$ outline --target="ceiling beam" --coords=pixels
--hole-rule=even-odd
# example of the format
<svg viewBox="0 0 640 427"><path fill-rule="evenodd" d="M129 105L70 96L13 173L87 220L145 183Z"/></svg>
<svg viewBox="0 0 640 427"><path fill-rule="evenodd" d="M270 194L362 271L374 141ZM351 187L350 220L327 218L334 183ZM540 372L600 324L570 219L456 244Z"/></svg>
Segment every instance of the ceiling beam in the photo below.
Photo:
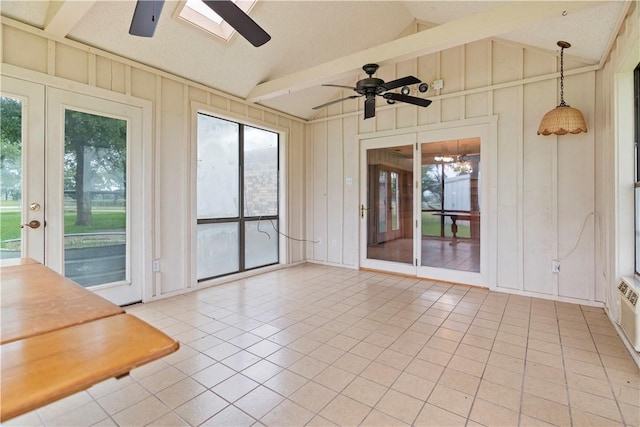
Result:
<svg viewBox="0 0 640 427"><path fill-rule="evenodd" d="M50 1L44 27L45 32L61 37L65 37L74 27L92 6L97 1L81 0L63 0L61 1Z"/></svg>
<svg viewBox="0 0 640 427"><path fill-rule="evenodd" d="M468 16L374 47L291 74L258 84L247 96L247 101L258 102L295 92L356 74L361 71L362 65L373 62L384 65L436 52L457 46L495 36L532 25L545 19L561 16L564 12L571 13L585 9L602 5L602 1L513 1L495 7L488 11Z"/></svg>

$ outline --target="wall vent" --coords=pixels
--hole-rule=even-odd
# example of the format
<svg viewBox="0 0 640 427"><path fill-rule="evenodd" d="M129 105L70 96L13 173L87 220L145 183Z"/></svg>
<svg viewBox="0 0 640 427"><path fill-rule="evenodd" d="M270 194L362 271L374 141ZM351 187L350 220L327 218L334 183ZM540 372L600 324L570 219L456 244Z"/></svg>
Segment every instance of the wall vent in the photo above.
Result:
<svg viewBox="0 0 640 427"><path fill-rule="evenodd" d="M640 304L639 300L640 288L636 279L626 277L621 279L618 289L618 299L619 315L618 322L624 332L635 350L640 352Z"/></svg>

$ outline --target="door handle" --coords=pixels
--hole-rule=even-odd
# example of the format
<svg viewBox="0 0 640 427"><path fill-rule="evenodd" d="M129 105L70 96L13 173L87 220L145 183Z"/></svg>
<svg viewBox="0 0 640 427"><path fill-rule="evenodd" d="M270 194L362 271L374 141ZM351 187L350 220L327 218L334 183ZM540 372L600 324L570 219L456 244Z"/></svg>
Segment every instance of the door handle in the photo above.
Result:
<svg viewBox="0 0 640 427"><path fill-rule="evenodd" d="M21 225L21 229L22 228L28 227L32 229L36 229L40 227L41 225L40 221L36 220L33 220L29 222L29 223Z"/></svg>
<svg viewBox="0 0 640 427"><path fill-rule="evenodd" d="M369 208L365 208L363 204L362 204L360 209L361 211L361 218L364 218L364 212L367 210L369 210Z"/></svg>

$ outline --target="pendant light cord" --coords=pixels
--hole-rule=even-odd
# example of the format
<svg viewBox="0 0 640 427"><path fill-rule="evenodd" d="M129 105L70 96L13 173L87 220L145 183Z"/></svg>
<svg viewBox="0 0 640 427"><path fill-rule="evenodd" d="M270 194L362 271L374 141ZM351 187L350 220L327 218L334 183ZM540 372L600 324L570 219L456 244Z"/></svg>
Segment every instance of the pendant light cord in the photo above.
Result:
<svg viewBox="0 0 640 427"><path fill-rule="evenodd" d="M566 106L564 99L564 85L563 64L563 58L564 46L561 46L561 54L560 61L561 69L560 74L561 72L560 81L561 97L561 101L560 106Z"/></svg>

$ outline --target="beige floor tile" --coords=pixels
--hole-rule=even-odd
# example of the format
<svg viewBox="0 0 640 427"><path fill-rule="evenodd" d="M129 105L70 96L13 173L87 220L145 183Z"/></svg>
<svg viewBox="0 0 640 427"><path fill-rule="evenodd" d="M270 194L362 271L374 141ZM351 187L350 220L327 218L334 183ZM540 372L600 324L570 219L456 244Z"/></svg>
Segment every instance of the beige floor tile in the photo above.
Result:
<svg viewBox="0 0 640 427"><path fill-rule="evenodd" d="M620 412L616 403L614 400L603 398L603 397L575 390L571 390L569 394L569 400L572 409L577 408L583 411L599 415L615 421L622 421Z"/></svg>
<svg viewBox="0 0 640 427"><path fill-rule="evenodd" d="M281 367L262 358L260 361L243 370L242 374L259 383L263 383L277 374L282 371Z"/></svg>
<svg viewBox="0 0 640 427"><path fill-rule="evenodd" d="M167 388L156 394L157 397L170 408L175 408L205 391L206 388L191 378L187 378Z"/></svg>
<svg viewBox="0 0 640 427"><path fill-rule="evenodd" d="M491 353L488 360L487 365L494 366L514 372L521 374L524 370L525 360L522 358L515 357L499 353Z"/></svg>
<svg viewBox="0 0 640 427"><path fill-rule="evenodd" d="M175 409L175 413L192 425L199 425L219 412L223 409L228 406L227 402L212 392L210 391L206 391L177 408Z"/></svg>
<svg viewBox="0 0 640 427"><path fill-rule="evenodd" d="M630 426L640 426L640 411L638 403L632 404L620 403L620 407L625 423Z"/></svg>
<svg viewBox="0 0 640 427"><path fill-rule="evenodd" d="M403 372L393 384L392 389L425 401L432 391L435 386L434 382L427 380L406 372Z"/></svg>
<svg viewBox="0 0 640 427"><path fill-rule="evenodd" d="M409 426L409 424L403 422L386 414L375 409L374 408L360 425L364 427L396 427Z"/></svg>
<svg viewBox="0 0 640 427"><path fill-rule="evenodd" d="M95 402L91 402L87 404L73 409L46 422L47 426L62 426L66 427L70 426L87 425L91 425L108 418L107 413Z"/></svg>
<svg viewBox="0 0 640 427"><path fill-rule="evenodd" d="M390 349L409 356L413 358L417 354L422 350L423 346L415 343L400 339L391 344L388 348Z"/></svg>
<svg viewBox="0 0 640 427"><path fill-rule="evenodd" d="M541 420L521 413L520 416L519 426L524 427L535 427L550 426L554 426L554 424L547 423Z"/></svg>
<svg viewBox="0 0 640 427"><path fill-rule="evenodd" d="M447 366L447 369L453 369L475 376L479 378L483 375L486 365L485 363L480 362L470 359L456 355L454 355L451 360Z"/></svg>
<svg viewBox="0 0 640 427"><path fill-rule="evenodd" d="M212 417L206 420L201 426L203 427L207 426L216 427L227 427L231 426L238 427L247 427L255 424L256 420L238 409L234 406L230 405Z"/></svg>
<svg viewBox="0 0 640 427"><path fill-rule="evenodd" d="M621 421L617 421L597 415L592 412L586 412L577 408L572 407L571 414L572 422L574 426L587 426L600 427L605 426L609 427L618 426L625 426Z"/></svg>
<svg viewBox="0 0 640 427"><path fill-rule="evenodd" d="M260 421L267 426L303 426L314 417L314 413L289 400L285 400L277 406L263 417Z"/></svg>
<svg viewBox="0 0 640 427"><path fill-rule="evenodd" d="M190 427L188 423L174 413L170 412L153 421L149 425L161 427Z"/></svg>
<svg viewBox="0 0 640 427"><path fill-rule="evenodd" d="M332 364L343 355L345 354L345 351L339 349L327 344L323 344L317 348L308 355L327 364Z"/></svg>
<svg viewBox="0 0 640 427"><path fill-rule="evenodd" d="M241 374L236 374L210 389L216 394L229 402L233 403L238 399L257 387L258 387L258 383Z"/></svg>
<svg viewBox="0 0 640 427"><path fill-rule="evenodd" d="M375 406L376 409L393 417L401 420L409 424L412 424L425 402L394 390L389 390L380 400Z"/></svg>
<svg viewBox="0 0 640 427"><path fill-rule="evenodd" d="M93 400L90 394L86 392L80 392L62 399L40 408L38 411L45 421L47 421L64 414L72 410L86 405L92 402Z"/></svg>
<svg viewBox="0 0 640 427"><path fill-rule="evenodd" d="M429 381L433 382L437 382L441 374L445 369L443 366L439 365L429 362L417 359L414 359L408 366L405 370L405 372L412 374Z"/></svg>
<svg viewBox="0 0 640 427"><path fill-rule="evenodd" d="M451 353L428 347L424 347L416 356L416 358L423 360L443 366L447 366L447 365L453 356L453 354Z"/></svg>
<svg viewBox="0 0 640 427"><path fill-rule="evenodd" d="M224 365L220 363L216 363L216 364L202 370L192 375L191 377L203 385L207 388L211 388L235 374L236 372Z"/></svg>
<svg viewBox="0 0 640 427"><path fill-rule="evenodd" d="M96 400L104 410L109 414L113 414L122 410L136 403L149 397L152 394L138 383L133 383L128 386L100 398Z"/></svg>
<svg viewBox="0 0 640 427"><path fill-rule="evenodd" d="M45 425L43 421L40 417L37 411L32 411L17 417L7 420L3 421L1 425L4 427L12 427L39 426L43 426Z"/></svg>
<svg viewBox="0 0 640 427"><path fill-rule="evenodd" d="M371 361L365 358L350 353L346 353L336 361L333 365L334 366L342 369L357 375L365 369L371 362Z"/></svg>
<svg viewBox="0 0 640 427"><path fill-rule="evenodd" d="M454 413L463 417L467 417L473 401L473 396L441 385L436 385L427 402Z"/></svg>
<svg viewBox="0 0 640 427"><path fill-rule="evenodd" d="M438 381L438 384L443 385L458 391L471 395L475 395L481 378L471 375L470 375L452 368L446 368Z"/></svg>
<svg viewBox="0 0 640 427"><path fill-rule="evenodd" d="M311 379L328 367L328 364L317 360L308 356L307 355L288 367L289 370L307 378Z"/></svg>
<svg viewBox="0 0 640 427"><path fill-rule="evenodd" d="M255 355L247 351L243 350L222 360L223 361L220 362L236 371L241 371L249 367L257 362L261 360L261 357Z"/></svg>
<svg viewBox="0 0 640 427"><path fill-rule="evenodd" d="M476 399L473 404L469 418L471 420L487 426L514 426L518 424L518 420L519 412L511 410L487 401L480 399Z"/></svg>
<svg viewBox="0 0 640 427"><path fill-rule="evenodd" d="M339 368L333 366L329 366L312 380L337 392L341 392L356 376L356 375Z"/></svg>
<svg viewBox="0 0 640 427"><path fill-rule="evenodd" d="M309 421L306 425L308 427L327 427L335 426L339 425L318 415L317 415Z"/></svg>
<svg viewBox="0 0 640 427"><path fill-rule="evenodd" d="M491 349L492 353L497 353L519 359L525 359L527 349L526 347L501 341L495 341L493 346Z"/></svg>
<svg viewBox="0 0 640 427"><path fill-rule="evenodd" d="M456 350L455 355L463 357L485 364L487 362L490 352L489 350L485 350L477 347L462 343L461 343Z"/></svg>
<svg viewBox="0 0 640 427"><path fill-rule="evenodd" d="M268 356L266 359L284 368L288 367L302 358L304 354L298 352L287 348L283 348Z"/></svg>
<svg viewBox="0 0 640 427"><path fill-rule="evenodd" d="M264 383L265 386L275 391L283 396L287 397L297 390L309 381L309 380L301 376L290 371L284 370L273 377Z"/></svg>
<svg viewBox="0 0 640 427"><path fill-rule="evenodd" d="M357 377L342 391L342 394L368 406L373 407L380 399L384 395L388 388L365 378Z"/></svg>
<svg viewBox="0 0 640 427"><path fill-rule="evenodd" d="M289 396L290 399L305 408L316 413L318 412L338 394L336 392L312 381L311 380Z"/></svg>
<svg viewBox="0 0 640 427"><path fill-rule="evenodd" d="M568 399L567 388L563 385L543 380L531 375L525 375L523 391L529 394L543 398L564 405L568 405Z"/></svg>
<svg viewBox="0 0 640 427"><path fill-rule="evenodd" d="M563 405L544 399L524 393L522 400L522 406L521 413L537 418L549 423L562 426L570 424L570 418L568 406Z"/></svg>
<svg viewBox="0 0 640 427"><path fill-rule="evenodd" d="M339 395L334 399L318 414L330 421L342 426L354 426L360 424L368 414L370 412L371 408L360 403L348 397L341 395Z"/></svg>
<svg viewBox="0 0 640 427"><path fill-rule="evenodd" d="M402 371L376 362L373 362L363 370L360 374L360 376L380 384L389 388L398 377Z"/></svg>
<svg viewBox="0 0 640 427"><path fill-rule="evenodd" d="M386 348L382 347L362 341L354 346L349 352L350 353L366 358L370 360L375 360Z"/></svg>
<svg viewBox="0 0 640 427"><path fill-rule="evenodd" d="M426 403L415 421L414 425L419 426L443 426L462 427L466 425L467 419L451 412L429 403Z"/></svg>
<svg viewBox="0 0 640 427"><path fill-rule="evenodd" d="M242 349L246 349L251 346L263 340L262 338L255 335L247 332L229 340L229 343L233 345Z"/></svg>
<svg viewBox="0 0 640 427"><path fill-rule="evenodd" d="M283 397L263 386L260 386L255 389L237 401L236 401L234 405L251 416L258 419L260 418L270 411L283 400Z"/></svg>
<svg viewBox="0 0 640 427"><path fill-rule="evenodd" d="M102 382L95 385L87 390L87 391L94 399L98 399L117 390L121 389L134 383L135 382L131 376L125 376L125 377L118 379L113 378ZM79 392L72 396L83 396ZM86 403L90 400L87 395Z"/></svg>
<svg viewBox="0 0 640 427"><path fill-rule="evenodd" d="M607 398L612 399L614 398L611 391L611 386L608 381L593 378L573 372L566 372L566 375L568 386L571 389L598 395ZM613 385L614 390L618 390L620 392L616 394L619 400L622 396L622 386L617 386ZM635 402L640 401L640 391L636 397Z"/></svg>
<svg viewBox="0 0 640 427"><path fill-rule="evenodd" d="M174 364L173 366L181 371L187 375L192 375L216 363L216 361L205 355L201 353L198 353L192 356Z"/></svg>
<svg viewBox="0 0 640 427"><path fill-rule="evenodd" d="M327 341L326 344L333 346L344 351L348 351L360 341L350 337L343 335L339 334Z"/></svg>
<svg viewBox="0 0 640 427"><path fill-rule="evenodd" d="M304 354L308 354L317 348L322 345L322 343L305 337L302 337L298 339L287 345L287 348Z"/></svg>
<svg viewBox="0 0 640 427"><path fill-rule="evenodd" d="M520 411L520 403L521 391L498 384L483 379L480 383L476 397L493 403L515 411Z"/></svg>
<svg viewBox="0 0 640 427"><path fill-rule="evenodd" d="M118 425L127 426L137 426L146 425L154 421L169 412L169 408L154 396L151 396L144 400L143 400L112 416Z"/></svg>

